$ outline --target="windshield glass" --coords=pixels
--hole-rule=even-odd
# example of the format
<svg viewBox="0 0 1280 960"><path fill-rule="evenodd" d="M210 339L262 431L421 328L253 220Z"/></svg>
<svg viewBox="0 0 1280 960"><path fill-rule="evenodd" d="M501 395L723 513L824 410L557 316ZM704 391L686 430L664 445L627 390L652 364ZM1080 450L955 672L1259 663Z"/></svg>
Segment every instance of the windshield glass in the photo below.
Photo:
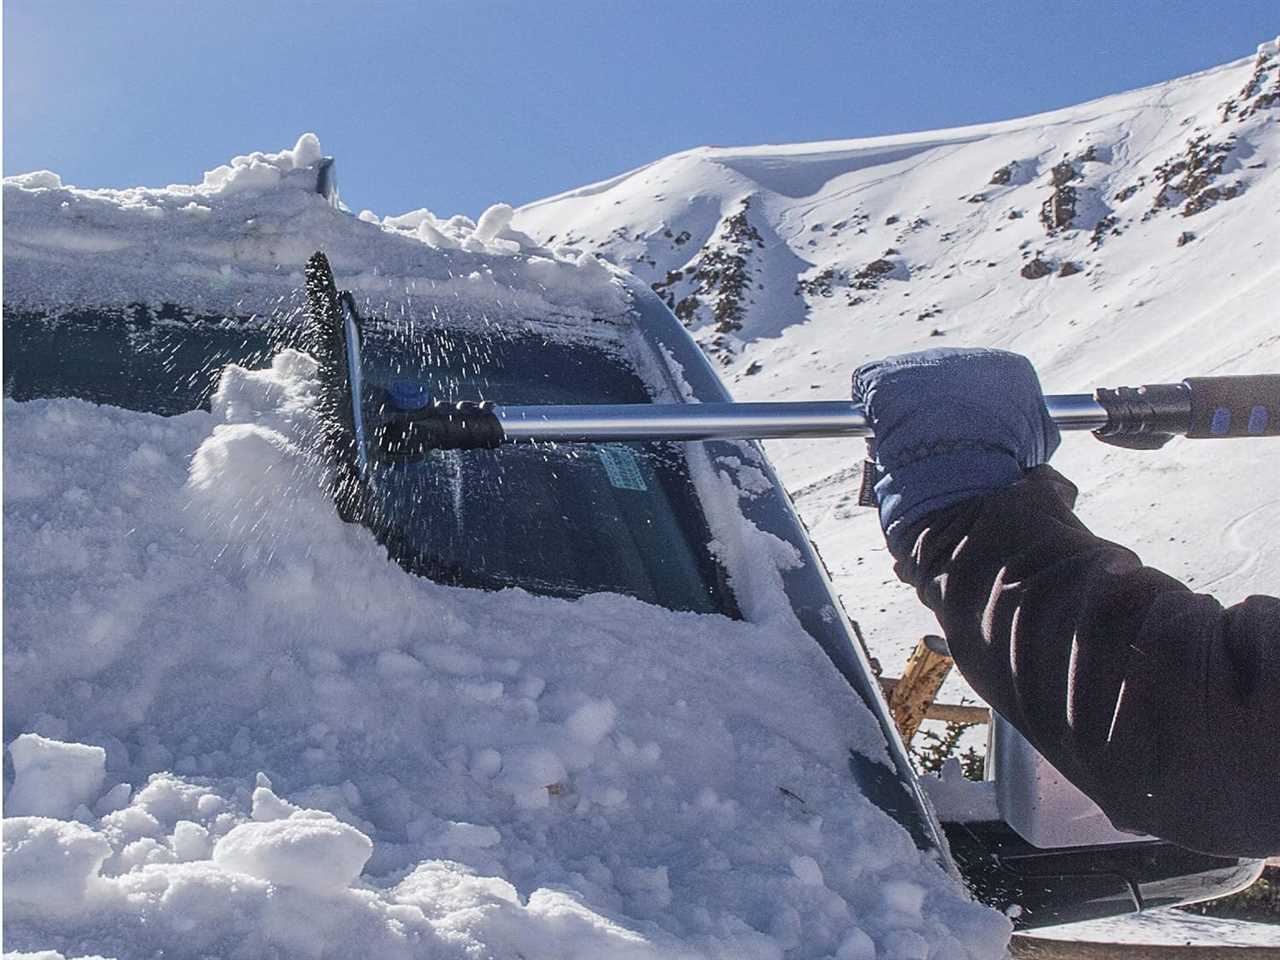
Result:
<svg viewBox="0 0 1280 960"><path fill-rule="evenodd" d="M378 470L373 530L405 568L441 582L490 588L519 586L533 592L570 597L601 591L624 593L672 609L738 615L723 572L708 550L710 538L681 447L663 442L598 445L515 445L495 451L435 452L423 463ZM85 310L56 322L6 312L4 325L5 395L17 400L65 395L168 415L205 407L225 363L262 367L295 331L226 323L181 323L140 310L127 319L115 312ZM434 397L507 403L647 403L652 398L620 349L523 335L416 329L418 324L366 323L365 374L374 391L397 380L420 380Z"/></svg>
<svg viewBox="0 0 1280 960"><path fill-rule="evenodd" d="M376 467L372 482L374 530L402 566L440 582L491 588L518 586L537 593L571 597L602 591L622 593L673 609L738 615L722 571L707 549L710 538L681 448L669 443L614 443L598 445L519 444L490 451L435 451L419 463ZM364 343L365 396L380 397L397 381L421 384L437 400L490 400L502 404L643 403L651 401L643 383L620 352L593 345L563 343L537 336L499 337L437 329L415 334L366 324ZM383 415L381 400L369 399L365 415L373 422Z"/></svg>
<svg viewBox="0 0 1280 960"><path fill-rule="evenodd" d="M207 406L224 365L234 363L251 368L264 367L281 344L289 341L276 329L227 321L183 322L174 318L180 315L175 308L161 308L156 314L140 306L126 317L116 310L79 309L52 321L40 315L4 311L4 396L21 401L50 397L70 397L171 416Z"/></svg>

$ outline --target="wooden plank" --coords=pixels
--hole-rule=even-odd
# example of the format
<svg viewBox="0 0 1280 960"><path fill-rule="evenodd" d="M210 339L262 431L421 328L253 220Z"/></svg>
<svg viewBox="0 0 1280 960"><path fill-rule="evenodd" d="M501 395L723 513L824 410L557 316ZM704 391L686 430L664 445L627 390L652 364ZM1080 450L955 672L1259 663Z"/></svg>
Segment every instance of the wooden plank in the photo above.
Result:
<svg viewBox="0 0 1280 960"><path fill-rule="evenodd" d="M969 724L985 724L990 722L990 711L987 707L974 704L959 704L941 703L936 701L929 705L925 715L926 719ZM887 698L900 678L892 677L880 677L880 684Z"/></svg>
<svg viewBox="0 0 1280 960"><path fill-rule="evenodd" d="M968 725L979 724L985 724L990 722L990 712L988 708L975 705L935 703L930 705L926 713L926 719L960 723Z"/></svg>
<svg viewBox="0 0 1280 960"><path fill-rule="evenodd" d="M907 661L902 676L889 692L888 704L896 725L905 743L909 744L926 716L952 666L951 658L934 650L940 646L937 641L931 643L929 637L920 640Z"/></svg>

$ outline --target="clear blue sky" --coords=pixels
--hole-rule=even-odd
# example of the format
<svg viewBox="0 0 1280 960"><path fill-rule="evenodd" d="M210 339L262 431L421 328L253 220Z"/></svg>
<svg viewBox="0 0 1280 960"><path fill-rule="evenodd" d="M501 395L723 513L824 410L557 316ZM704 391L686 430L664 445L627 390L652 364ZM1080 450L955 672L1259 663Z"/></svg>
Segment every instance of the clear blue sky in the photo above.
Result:
<svg viewBox="0 0 1280 960"><path fill-rule="evenodd" d="M620 172L672 152L706 143L745 144L863 136L1010 118L1156 82L1244 56L1280 32L1277 0L1078 0L1061 4L1033 0L844 0L840 2L683 0L348 0L342 3L283 0L4 0L4 173L52 168L77 186L117 186L198 181L202 171L250 150L279 150L310 129L338 162L339 185L348 204L387 215L426 205L440 214L476 214L493 201L525 202Z"/></svg>

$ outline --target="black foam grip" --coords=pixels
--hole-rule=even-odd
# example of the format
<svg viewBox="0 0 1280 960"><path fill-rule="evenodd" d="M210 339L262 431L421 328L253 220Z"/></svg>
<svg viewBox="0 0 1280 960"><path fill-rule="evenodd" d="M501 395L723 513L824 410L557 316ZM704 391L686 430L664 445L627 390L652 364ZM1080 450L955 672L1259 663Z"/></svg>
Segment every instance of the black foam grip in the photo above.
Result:
<svg viewBox="0 0 1280 960"><path fill-rule="evenodd" d="M393 463L420 460L433 450L492 449L501 445L506 437L491 403L433 401L422 409L400 414L378 427L375 434L379 459Z"/></svg>
<svg viewBox="0 0 1280 960"><path fill-rule="evenodd" d="M1193 438L1222 438L1280 436L1280 374L1262 375L1188 378L1182 382L1190 390L1192 403L1191 422L1186 436Z"/></svg>
<svg viewBox="0 0 1280 960"><path fill-rule="evenodd" d="M1106 426L1093 432L1098 438L1113 445L1133 449L1159 449L1173 436L1186 433L1191 417L1191 401L1189 388L1183 384L1155 384L1138 387L1099 388L1095 391L1094 398L1107 411L1108 419Z"/></svg>

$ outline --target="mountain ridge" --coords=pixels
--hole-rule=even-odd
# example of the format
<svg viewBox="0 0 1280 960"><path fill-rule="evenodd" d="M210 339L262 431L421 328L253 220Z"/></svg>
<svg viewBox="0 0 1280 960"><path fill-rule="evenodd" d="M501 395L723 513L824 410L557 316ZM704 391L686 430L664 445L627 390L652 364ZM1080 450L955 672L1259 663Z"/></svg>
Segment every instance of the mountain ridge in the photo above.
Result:
<svg viewBox="0 0 1280 960"><path fill-rule="evenodd" d="M815 316L837 288L873 291L881 285L858 281L897 276L904 281L930 263L909 234L938 226L942 244L1009 230L1022 242L1000 250L1001 260L1018 251L1018 270L1086 272L1089 255L1136 220L1145 221L1166 206L1193 215L1235 197L1263 177L1247 171L1259 138L1273 148L1265 115L1280 90L1275 43L1268 43L1256 55L1183 78L1031 117L941 131L802 144L695 148L518 209L515 226L546 243L582 247L634 272L658 288L704 346L733 371L754 342ZM745 200L749 211L737 230L771 236L756 260L794 253L793 269L753 261L749 246L736 251L735 224ZM887 182L919 180L929 173L932 189L903 197L877 188ZM1243 116L1213 116L1249 93L1264 105ZM1172 109L1186 113L1200 139L1169 134ZM700 262L710 255L738 266L728 277L729 289ZM867 242L850 243L811 234L840 233L852 219ZM1006 220L1029 219L1021 231L980 216L998 202ZM950 197L933 171L966 170ZM1159 184L1150 210L1135 200ZM885 298L847 295L845 307ZM776 274L771 285L761 274Z"/></svg>
<svg viewBox="0 0 1280 960"><path fill-rule="evenodd" d="M512 223L540 241L599 255L653 284L720 367L736 396L744 400L847 398L852 370L869 359L932 346L986 345L1019 351L1034 361L1047 393L1089 392L1096 386L1177 380L1190 375L1271 372L1280 367L1280 332L1273 318L1280 291L1280 256L1273 227L1280 210L1280 47L1270 41L1253 55L1166 82L1029 117L940 131L780 146L700 148L671 155L614 178L519 208ZM1068 437L1054 461L1081 486L1081 515L1101 533L1136 548L1146 560L1229 602L1249 592L1273 593L1280 560L1280 502L1263 445L1177 442L1159 454L1143 456ZM863 456L857 441L774 441L767 445L850 609L885 663L900 662L920 634L937 631L931 615L895 580L871 510L858 509L851 469ZM832 168L812 192L802 178L824 162ZM968 692L954 679L949 697Z"/></svg>

